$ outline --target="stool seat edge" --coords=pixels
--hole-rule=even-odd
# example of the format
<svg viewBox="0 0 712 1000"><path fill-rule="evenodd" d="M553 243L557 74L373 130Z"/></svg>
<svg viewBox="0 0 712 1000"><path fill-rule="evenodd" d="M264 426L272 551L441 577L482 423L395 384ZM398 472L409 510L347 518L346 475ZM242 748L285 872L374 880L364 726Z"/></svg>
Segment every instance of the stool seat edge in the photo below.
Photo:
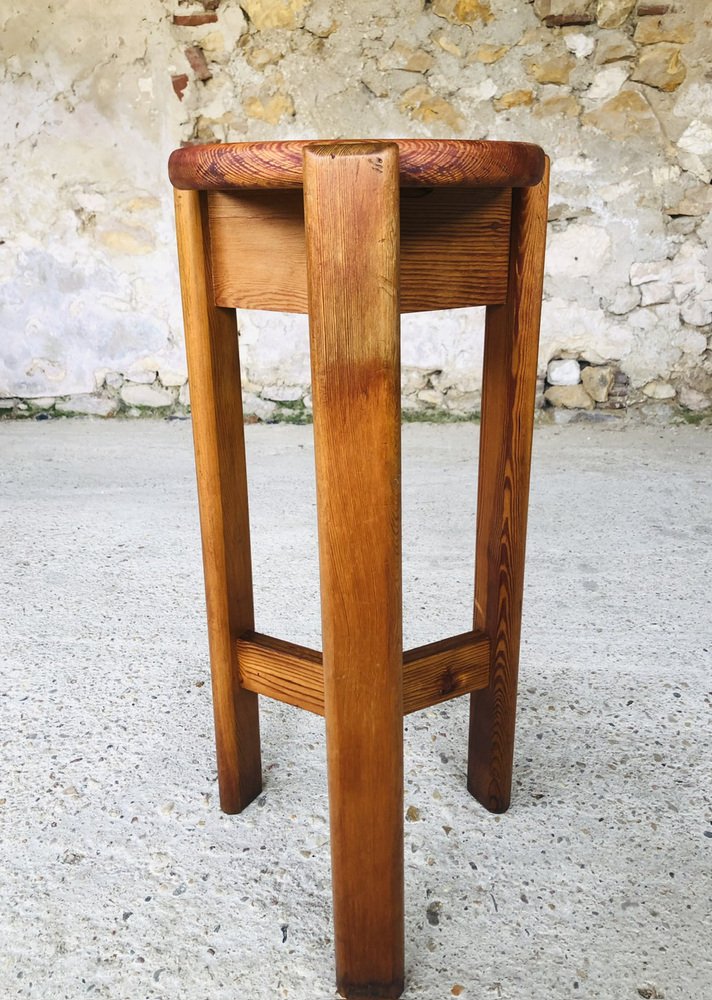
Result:
<svg viewBox="0 0 712 1000"><path fill-rule="evenodd" d="M395 142L399 148L399 179L401 187L464 187L517 188L534 186L540 182L544 172L545 154L539 146L530 143L486 140L437 139L327 140L306 139L262 142L219 143L187 146L174 150L169 159L169 176L173 187L184 190L291 189L303 187L303 151L306 146L350 142Z"/></svg>

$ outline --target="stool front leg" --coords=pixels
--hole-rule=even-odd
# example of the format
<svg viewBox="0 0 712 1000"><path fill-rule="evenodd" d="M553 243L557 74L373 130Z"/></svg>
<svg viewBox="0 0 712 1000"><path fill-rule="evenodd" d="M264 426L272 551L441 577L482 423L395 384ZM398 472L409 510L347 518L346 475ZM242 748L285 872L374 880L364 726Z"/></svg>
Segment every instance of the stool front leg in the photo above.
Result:
<svg viewBox="0 0 712 1000"><path fill-rule="evenodd" d="M488 307L486 319L478 493L474 627L489 635L491 647L489 686L471 695L468 773L468 789L489 811L502 812L509 807L511 792L528 500L548 199L548 159L544 176L539 186L513 190L511 246L507 302L502 305Z"/></svg>
<svg viewBox="0 0 712 1000"><path fill-rule="evenodd" d="M399 268L398 148L392 143L334 144L307 146L304 157L304 182L323 637L323 655L337 979L338 990L347 998L398 997L404 984L403 882L402 609L401 598Z"/></svg>
<svg viewBox="0 0 712 1000"><path fill-rule="evenodd" d="M257 796L262 788L258 704L257 695L240 687L236 655L237 636L254 627L252 580L243 420L237 327L234 310L219 308L214 304L205 196L196 191L175 190L177 232L201 528L209 638L220 804L225 813L238 813Z"/></svg>

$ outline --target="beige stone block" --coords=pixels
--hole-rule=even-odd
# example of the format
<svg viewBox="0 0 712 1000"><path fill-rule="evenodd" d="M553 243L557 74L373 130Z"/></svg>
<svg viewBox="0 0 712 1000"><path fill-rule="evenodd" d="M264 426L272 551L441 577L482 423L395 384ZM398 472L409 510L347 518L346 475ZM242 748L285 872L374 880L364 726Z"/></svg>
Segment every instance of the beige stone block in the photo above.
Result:
<svg viewBox="0 0 712 1000"><path fill-rule="evenodd" d="M643 393L649 398L659 400L673 399L676 394L674 387L669 383L659 379L654 379L643 386Z"/></svg>
<svg viewBox="0 0 712 1000"><path fill-rule="evenodd" d="M120 391L120 396L125 403L131 406L154 408L166 407L172 405L175 399L174 394L165 389L149 385L125 384Z"/></svg>
<svg viewBox="0 0 712 1000"><path fill-rule="evenodd" d="M666 258L664 259L655 261L635 262L631 264L629 274L630 281L631 285L636 286L642 285L649 282L657 282L670 280L672 276L672 271L671 262Z"/></svg>
<svg viewBox="0 0 712 1000"><path fill-rule="evenodd" d="M469 62L479 62L488 65L498 62L509 50L510 47L506 45L499 46L489 45L485 45L478 48Z"/></svg>
<svg viewBox="0 0 712 1000"><path fill-rule="evenodd" d="M629 312L640 304L641 296L640 289L629 285L625 285L617 289L612 299L608 305L608 310L615 315L622 315Z"/></svg>
<svg viewBox="0 0 712 1000"><path fill-rule="evenodd" d="M588 393L595 402L606 402L614 382L614 373L611 366L588 366L582 370L581 377L582 384Z"/></svg>
<svg viewBox="0 0 712 1000"><path fill-rule="evenodd" d="M428 372L418 369L403 367L401 374L401 389L404 394L412 393L425 388L428 380Z"/></svg>
<svg viewBox="0 0 712 1000"><path fill-rule="evenodd" d="M448 411L458 413L466 413L471 414L479 412L481 407L481 393L477 392L460 392L452 390L444 400L444 404Z"/></svg>
<svg viewBox="0 0 712 1000"><path fill-rule="evenodd" d="M273 417L277 409L277 404L271 401L265 400L254 394L243 391L243 411L245 415L252 415L262 420L266 421Z"/></svg>
<svg viewBox="0 0 712 1000"><path fill-rule="evenodd" d="M150 253L155 248L155 240L152 234L142 228L135 229L107 230L99 233L98 238L101 243L110 250L117 253L129 255L141 255Z"/></svg>
<svg viewBox="0 0 712 1000"><path fill-rule="evenodd" d="M159 371L159 377L160 381L164 387L169 388L173 387L178 388L182 386L187 381L187 374L183 372L167 369Z"/></svg>
<svg viewBox="0 0 712 1000"><path fill-rule="evenodd" d="M57 401L55 408L57 413L105 417L113 416L119 408L116 400L85 394L79 394Z"/></svg>
<svg viewBox="0 0 712 1000"><path fill-rule="evenodd" d="M535 0L534 5L534 10L536 14L540 19L544 20L551 17L560 17L569 18L579 16L584 17L590 12L593 7L593 0Z"/></svg>
<svg viewBox="0 0 712 1000"><path fill-rule="evenodd" d="M576 63L576 59L567 53L547 59L535 58L527 62L527 70L540 84L566 84Z"/></svg>
<svg viewBox="0 0 712 1000"><path fill-rule="evenodd" d="M158 211L161 207L161 203L160 199L154 196L136 196L121 205L122 209L130 214L141 214Z"/></svg>
<svg viewBox="0 0 712 1000"><path fill-rule="evenodd" d="M295 112L293 101L289 94L277 94L265 99L255 96L243 100L243 107L248 117L264 121L270 124L277 124L284 116L293 116Z"/></svg>
<svg viewBox="0 0 712 1000"><path fill-rule="evenodd" d="M693 153L687 152L683 149L679 149L678 156L678 160L679 166L703 183L708 184L712 183L712 155L705 158Z"/></svg>
<svg viewBox="0 0 712 1000"><path fill-rule="evenodd" d="M622 91L598 108L583 115L582 121L604 132L614 139L624 141L635 135L643 135L658 134L659 124L645 98L636 91Z"/></svg>
<svg viewBox="0 0 712 1000"><path fill-rule="evenodd" d="M624 24L635 6L636 0L598 0L596 8L596 19L599 26L603 28L617 28Z"/></svg>
<svg viewBox="0 0 712 1000"><path fill-rule="evenodd" d="M531 90L520 89L502 94L500 97L494 99L493 104L495 110L499 112L518 107L529 106L533 103L534 95Z"/></svg>
<svg viewBox="0 0 712 1000"><path fill-rule="evenodd" d="M212 59L225 52L225 41L222 32L218 31L213 31L201 37L201 46L205 52L209 53Z"/></svg>
<svg viewBox="0 0 712 1000"><path fill-rule="evenodd" d="M435 94L430 88L423 84L409 89L403 95L400 102L400 109L409 114L414 118L428 124L443 124L454 131L461 131L463 122L460 115L449 102Z"/></svg>
<svg viewBox="0 0 712 1000"><path fill-rule="evenodd" d="M442 393L434 389L423 389L417 393L417 398L427 404L438 406L442 404L444 398Z"/></svg>
<svg viewBox="0 0 712 1000"><path fill-rule="evenodd" d="M685 408L694 412L701 412L712 407L712 399L701 392L690 387L684 386L680 388L679 397L680 404Z"/></svg>
<svg viewBox="0 0 712 1000"><path fill-rule="evenodd" d="M647 47L641 54L638 64L633 73L632 79L665 92L671 92L677 89L684 80L687 74L687 70L678 47L670 43L660 43Z"/></svg>
<svg viewBox="0 0 712 1000"><path fill-rule="evenodd" d="M687 301L682 305L681 312L681 316L684 321L690 325L702 327L712 324L712 299L695 298Z"/></svg>
<svg viewBox="0 0 712 1000"><path fill-rule="evenodd" d="M712 154L712 126L698 119L693 119L676 142L680 149L688 153L708 157ZM705 109L700 109L704 113Z"/></svg>
<svg viewBox="0 0 712 1000"><path fill-rule="evenodd" d="M679 15L667 15L660 17L648 17L639 19L634 35L635 42L642 45L648 45L663 42L682 44L692 41L695 35L695 30L692 23Z"/></svg>
<svg viewBox="0 0 712 1000"><path fill-rule="evenodd" d="M603 65L632 57L637 53L636 47L627 35L617 31L604 34L599 40L594 59L596 65Z"/></svg>
<svg viewBox="0 0 712 1000"><path fill-rule="evenodd" d="M410 72L424 73L433 67L434 61L433 57L428 53L422 50L413 51L407 56L403 68Z"/></svg>
<svg viewBox="0 0 712 1000"><path fill-rule="evenodd" d="M641 284L641 306L647 306L657 304L669 301L673 296L673 289L672 284L662 281L653 281Z"/></svg>
<svg viewBox="0 0 712 1000"><path fill-rule="evenodd" d="M297 27L300 15L310 6L311 0L242 0L241 6L257 30L276 28L293 29Z"/></svg>
<svg viewBox="0 0 712 1000"><path fill-rule="evenodd" d="M376 68L373 64L369 64L364 69L361 76L361 81L372 94L377 97L384 98L389 95L388 78L387 74Z"/></svg>
<svg viewBox="0 0 712 1000"><path fill-rule="evenodd" d="M537 103L533 109L533 114L537 117L542 118L558 116L569 118L574 118L578 116L581 110L581 106L578 100L572 95L568 94L545 99Z"/></svg>
<svg viewBox="0 0 712 1000"><path fill-rule="evenodd" d="M333 5L327 4L316 4L311 7L307 16L304 22L304 28L311 34L319 38L327 38L337 30L340 26L340 21L333 17Z"/></svg>
<svg viewBox="0 0 712 1000"><path fill-rule="evenodd" d="M550 33L545 27L537 26L526 30L516 43L517 47L524 47L535 46L540 48L548 44L550 39Z"/></svg>
<svg viewBox="0 0 712 1000"><path fill-rule="evenodd" d="M682 327L674 336L672 341L675 346L680 348L683 353L690 355L696 358L707 350L707 338L700 330L687 327Z"/></svg>
<svg viewBox="0 0 712 1000"><path fill-rule="evenodd" d="M143 367L135 367L125 373L125 381L136 384L152 384L156 381L157 370L149 370Z"/></svg>
<svg viewBox="0 0 712 1000"><path fill-rule="evenodd" d="M704 215L712 211L712 187L707 184L700 184L688 189L679 201L666 209L666 214L673 216L687 216L696 217Z"/></svg>
<svg viewBox="0 0 712 1000"><path fill-rule="evenodd" d="M690 121L699 117L705 117L703 110L712 107L712 76L708 79L699 78L690 80L688 85L676 96L673 106L673 112L675 116L683 121Z"/></svg>
<svg viewBox="0 0 712 1000"><path fill-rule="evenodd" d="M254 47L246 52L245 57L248 64L255 69L262 69L267 66L278 62L282 57L282 53L274 49L263 47Z"/></svg>
<svg viewBox="0 0 712 1000"><path fill-rule="evenodd" d="M568 409L579 409L590 410L594 409L595 405L593 400L581 383L576 385L552 386L546 390L544 394L545 398L551 405Z"/></svg>
<svg viewBox="0 0 712 1000"><path fill-rule="evenodd" d="M438 45L446 52L458 58L462 58L462 51L458 46L444 35L440 35L436 40Z"/></svg>
<svg viewBox="0 0 712 1000"><path fill-rule="evenodd" d="M480 0L434 0L432 7L433 13L455 24L472 24L479 21L485 24L492 20L494 16L489 4Z"/></svg>

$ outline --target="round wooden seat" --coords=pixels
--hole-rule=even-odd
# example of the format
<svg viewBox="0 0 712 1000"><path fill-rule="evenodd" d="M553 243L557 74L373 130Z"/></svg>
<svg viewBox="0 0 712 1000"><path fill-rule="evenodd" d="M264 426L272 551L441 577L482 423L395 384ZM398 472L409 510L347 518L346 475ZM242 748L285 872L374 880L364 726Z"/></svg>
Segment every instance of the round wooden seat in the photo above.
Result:
<svg viewBox="0 0 712 1000"><path fill-rule="evenodd" d="M530 143L473 140L393 139L379 141L396 143L399 148L400 185L406 187L442 187L522 188L537 185L543 177L545 157L541 148ZM290 140L285 141L212 144L184 147L173 152L169 160L169 176L174 187L184 190L275 189L301 188L303 183L303 151L305 146L326 145L326 140ZM329 140L342 146L345 140ZM355 143L375 140L347 140Z"/></svg>

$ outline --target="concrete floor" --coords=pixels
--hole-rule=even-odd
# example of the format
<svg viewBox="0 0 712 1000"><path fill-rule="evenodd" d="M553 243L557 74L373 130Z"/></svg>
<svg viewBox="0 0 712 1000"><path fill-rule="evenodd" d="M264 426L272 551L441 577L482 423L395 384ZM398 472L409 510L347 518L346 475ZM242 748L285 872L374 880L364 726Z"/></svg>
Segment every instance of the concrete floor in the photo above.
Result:
<svg viewBox="0 0 712 1000"><path fill-rule="evenodd" d="M185 423L0 423L0 623L2 730L0 737L0 998L174 998L184 1000L320 1000L334 996L323 728L320 718L264 700L263 707L264 795L238 818L218 811L190 426ZM712 837L710 640L712 434L702 430L570 426L536 430L514 801L507 816L490 816L465 792L466 698L406 719L406 803L420 814L406 825L407 999L434 1000L451 996L537 1000L568 998L699 1000L712 996L711 902ZM408 426L404 430L406 639L409 646L464 630L470 625L476 426ZM310 428L248 427L258 629L308 644L319 642Z"/></svg>

